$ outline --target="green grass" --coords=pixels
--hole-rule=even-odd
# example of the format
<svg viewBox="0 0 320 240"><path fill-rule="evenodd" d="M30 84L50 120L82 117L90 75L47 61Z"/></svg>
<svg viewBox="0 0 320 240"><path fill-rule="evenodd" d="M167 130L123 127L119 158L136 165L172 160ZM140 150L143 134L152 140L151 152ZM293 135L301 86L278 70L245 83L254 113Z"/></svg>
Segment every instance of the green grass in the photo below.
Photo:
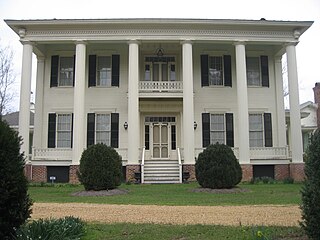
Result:
<svg viewBox="0 0 320 240"><path fill-rule="evenodd" d="M130 185L122 184L119 189L126 189L130 191L127 195L108 196L100 197L79 197L71 196L71 193L84 190L81 185L73 186L67 185L63 186L59 185L55 187L51 187L29 186L29 193L34 202L57 202L62 203L71 202L94 203L122 204L149 205L200 205L204 206L225 205L250 205L273 204L301 204L300 192L301 184L282 184L278 183L272 184L240 184L240 187L251 191L234 194L225 194L199 193L191 192L192 189L199 187L198 183L191 183L189 184L170 184L148 185Z"/></svg>
<svg viewBox="0 0 320 240"><path fill-rule="evenodd" d="M168 225L146 224L134 224L120 223L118 224L88 224L86 230L87 232L83 240L98 240L102 239L117 240L125 239L134 240L148 240L152 239L163 240L167 239L174 240L190 240L194 239L201 240L208 239L212 240L231 239L279 239L283 238L290 239L294 237L300 237L304 236L300 228L296 227L242 227L240 226L236 227L224 226L190 225ZM259 238L257 235L258 231L268 238Z"/></svg>

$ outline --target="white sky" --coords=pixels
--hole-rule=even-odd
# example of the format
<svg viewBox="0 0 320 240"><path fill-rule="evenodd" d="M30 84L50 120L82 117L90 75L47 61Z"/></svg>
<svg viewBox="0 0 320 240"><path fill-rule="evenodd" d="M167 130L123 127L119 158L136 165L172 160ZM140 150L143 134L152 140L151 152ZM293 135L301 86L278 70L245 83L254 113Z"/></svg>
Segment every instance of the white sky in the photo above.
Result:
<svg viewBox="0 0 320 240"><path fill-rule="evenodd" d="M54 18L63 19L78 18L82 19L91 18L193 18L216 19L252 19L257 20L264 18L271 20L314 21L314 23L310 29L303 34L297 47L298 74L300 89L300 103L308 101L313 101L313 89L315 82L320 82L320 76L319 72L320 64L320 0L218 0L198 0L194 1L178 0L162 0L158 1L144 0L51 0L0 0L0 45L5 46L9 45L13 48L15 55L15 69L17 76L16 92L19 93L19 88L21 65L22 47L17 36L3 21L3 19L50 19ZM15 103L12 107L14 111L18 109L18 95ZM34 82L31 89L35 89Z"/></svg>

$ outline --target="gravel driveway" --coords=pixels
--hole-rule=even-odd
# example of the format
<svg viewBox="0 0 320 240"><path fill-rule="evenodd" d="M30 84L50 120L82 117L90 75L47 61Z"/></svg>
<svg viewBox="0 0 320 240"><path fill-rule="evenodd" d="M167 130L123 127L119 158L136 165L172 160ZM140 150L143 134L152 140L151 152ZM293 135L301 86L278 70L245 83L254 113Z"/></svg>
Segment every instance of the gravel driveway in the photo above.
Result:
<svg viewBox="0 0 320 240"><path fill-rule="evenodd" d="M52 217L56 218L73 215L87 221L91 222L112 223L146 223L169 224L183 224L226 225L259 225L298 226L298 222L301 218L301 211L297 205L261 205L239 206L167 206L145 205L125 205L103 204L71 203L34 203L32 218L35 219Z"/></svg>

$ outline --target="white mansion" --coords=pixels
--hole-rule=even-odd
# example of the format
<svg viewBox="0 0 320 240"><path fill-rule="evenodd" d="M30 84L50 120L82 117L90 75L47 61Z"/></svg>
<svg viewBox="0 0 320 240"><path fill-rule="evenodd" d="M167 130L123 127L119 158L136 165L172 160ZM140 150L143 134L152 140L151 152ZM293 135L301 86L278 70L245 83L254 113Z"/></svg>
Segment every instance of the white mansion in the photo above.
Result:
<svg viewBox="0 0 320 240"><path fill-rule="evenodd" d="M290 176L297 180L303 178L303 155L296 56L296 46L301 35L311 26L312 22L252 20L174 19L71 19L65 20L53 19L49 20L6 20L7 24L19 35L23 48L20 106L19 132L24 140L21 150L27 153L29 148L29 116L32 63L32 52L37 56L37 69L33 151L31 159L26 165L26 174L32 181L48 181L54 175L57 181L77 182L76 173L83 150L91 144L102 143L114 147L122 157L127 180L132 180L139 172L142 183L165 182L181 182L183 173L187 171L194 180L194 166L197 156L207 145L219 142L231 146L243 169L243 180L248 180L255 176L270 176L280 180ZM287 147L281 59L286 52L290 97L290 122L291 150Z"/></svg>

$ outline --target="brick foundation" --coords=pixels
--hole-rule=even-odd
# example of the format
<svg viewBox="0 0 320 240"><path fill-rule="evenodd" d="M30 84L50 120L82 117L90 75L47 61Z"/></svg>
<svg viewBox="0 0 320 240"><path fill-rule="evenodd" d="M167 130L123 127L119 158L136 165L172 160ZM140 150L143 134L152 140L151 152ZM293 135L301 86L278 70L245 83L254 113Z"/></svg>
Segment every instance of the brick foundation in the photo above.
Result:
<svg viewBox="0 0 320 240"><path fill-rule="evenodd" d="M32 181L32 177L31 173L32 175L32 171L31 168L32 170L32 165L30 164L25 164L24 170L24 174L28 181Z"/></svg>
<svg viewBox="0 0 320 240"><path fill-rule="evenodd" d="M253 176L253 166L250 164L243 164L241 165L242 171L242 180L240 181L245 182L246 182L251 180Z"/></svg>
<svg viewBox="0 0 320 240"><path fill-rule="evenodd" d="M140 165L126 165L126 182L134 182L136 181L134 177L134 173L137 172L141 172L140 167Z"/></svg>
<svg viewBox="0 0 320 240"><path fill-rule="evenodd" d="M37 182L47 182L47 170L46 166L33 166L35 165L31 166L32 168L32 181Z"/></svg>
<svg viewBox="0 0 320 240"><path fill-rule="evenodd" d="M78 178L77 173L79 170L79 165L71 165L69 169L69 183L74 184L79 184L80 182Z"/></svg>
<svg viewBox="0 0 320 240"><path fill-rule="evenodd" d="M195 165L191 164L187 164L182 166L182 171L185 172L189 172L190 176L188 180L189 181L196 181L195 169Z"/></svg>
<svg viewBox="0 0 320 240"><path fill-rule="evenodd" d="M290 172L291 178L292 178L296 181L303 181L305 177L304 167L304 163L291 163L290 166Z"/></svg>
<svg viewBox="0 0 320 240"><path fill-rule="evenodd" d="M288 164L281 164L279 165L275 165L274 168L274 176L275 180L279 180L281 181L285 179L290 177L290 168Z"/></svg>

